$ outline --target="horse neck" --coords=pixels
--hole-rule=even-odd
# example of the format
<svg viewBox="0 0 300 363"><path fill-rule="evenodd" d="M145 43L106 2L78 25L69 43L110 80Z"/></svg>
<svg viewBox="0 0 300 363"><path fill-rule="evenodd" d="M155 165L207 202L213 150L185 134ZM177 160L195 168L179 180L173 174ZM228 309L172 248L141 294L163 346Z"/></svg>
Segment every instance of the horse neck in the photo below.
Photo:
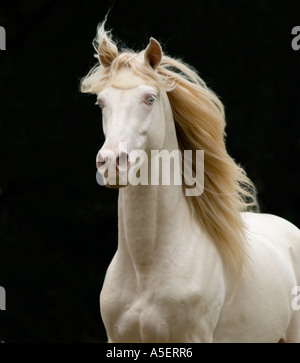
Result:
<svg viewBox="0 0 300 363"><path fill-rule="evenodd" d="M125 188L120 189L118 210L119 216L119 240L118 253L131 261L136 270L145 271L146 267L152 266L157 256L163 256L163 250L167 249L174 239L174 235L187 215L189 209L181 185L141 185L133 186L129 185ZM172 113L170 108L169 112L165 112L166 138L162 149L170 151L178 150L178 145Z"/></svg>

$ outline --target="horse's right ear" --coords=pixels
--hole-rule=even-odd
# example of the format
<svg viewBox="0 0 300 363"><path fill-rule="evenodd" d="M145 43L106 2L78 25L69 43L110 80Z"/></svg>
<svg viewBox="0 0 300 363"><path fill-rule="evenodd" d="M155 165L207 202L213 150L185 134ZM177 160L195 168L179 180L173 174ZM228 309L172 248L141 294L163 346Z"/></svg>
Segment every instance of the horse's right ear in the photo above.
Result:
<svg viewBox="0 0 300 363"><path fill-rule="evenodd" d="M145 51L144 56L145 60L154 70L158 67L161 62L162 58L162 49L158 41L151 37L150 40L150 41Z"/></svg>
<svg viewBox="0 0 300 363"><path fill-rule="evenodd" d="M99 58L100 63L105 67L109 67L113 61L118 55L118 49L115 43L111 38L109 32L105 32L104 26L105 22L103 22L98 28L97 33L97 37L95 40L94 45L97 51Z"/></svg>

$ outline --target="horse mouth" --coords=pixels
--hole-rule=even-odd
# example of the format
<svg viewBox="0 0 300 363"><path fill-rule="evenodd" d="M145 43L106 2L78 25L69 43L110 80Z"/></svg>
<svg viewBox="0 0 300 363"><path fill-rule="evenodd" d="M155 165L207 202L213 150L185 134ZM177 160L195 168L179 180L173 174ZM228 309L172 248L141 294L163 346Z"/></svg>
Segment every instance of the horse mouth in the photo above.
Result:
<svg viewBox="0 0 300 363"><path fill-rule="evenodd" d="M100 176L101 174L101 181L102 179L101 185L103 185L110 189L118 189L126 187L129 184L128 179L128 171L124 170L120 171L116 168L113 174L114 175L109 175L108 170L106 170L103 174L98 168L98 172Z"/></svg>
<svg viewBox="0 0 300 363"><path fill-rule="evenodd" d="M118 189L123 188L127 186L128 186L129 182L128 184L128 177L121 183L119 176L119 174L117 171L116 178L115 182L114 182L110 184L108 180L107 183L105 186L110 189Z"/></svg>
<svg viewBox="0 0 300 363"><path fill-rule="evenodd" d="M128 186L128 184L126 185L114 185L106 184L106 187L109 189L117 189L126 188L124 187Z"/></svg>

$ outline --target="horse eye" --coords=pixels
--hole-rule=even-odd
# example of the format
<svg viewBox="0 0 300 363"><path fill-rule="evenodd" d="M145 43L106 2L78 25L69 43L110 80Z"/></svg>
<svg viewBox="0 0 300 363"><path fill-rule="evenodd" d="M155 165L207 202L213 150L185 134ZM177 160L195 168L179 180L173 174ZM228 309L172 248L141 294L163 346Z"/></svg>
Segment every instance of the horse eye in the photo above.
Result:
<svg viewBox="0 0 300 363"><path fill-rule="evenodd" d="M150 96L146 98L146 103L149 105L153 104L155 100L156 99L152 96Z"/></svg>

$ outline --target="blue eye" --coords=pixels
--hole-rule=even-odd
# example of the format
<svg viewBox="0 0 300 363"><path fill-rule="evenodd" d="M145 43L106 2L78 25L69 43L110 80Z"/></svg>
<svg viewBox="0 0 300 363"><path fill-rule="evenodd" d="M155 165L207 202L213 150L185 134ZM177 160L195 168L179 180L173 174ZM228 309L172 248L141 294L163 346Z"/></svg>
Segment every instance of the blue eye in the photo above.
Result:
<svg viewBox="0 0 300 363"><path fill-rule="evenodd" d="M149 98L148 96L146 100L147 104L149 104L150 105L154 103L155 99L153 96L149 96Z"/></svg>

